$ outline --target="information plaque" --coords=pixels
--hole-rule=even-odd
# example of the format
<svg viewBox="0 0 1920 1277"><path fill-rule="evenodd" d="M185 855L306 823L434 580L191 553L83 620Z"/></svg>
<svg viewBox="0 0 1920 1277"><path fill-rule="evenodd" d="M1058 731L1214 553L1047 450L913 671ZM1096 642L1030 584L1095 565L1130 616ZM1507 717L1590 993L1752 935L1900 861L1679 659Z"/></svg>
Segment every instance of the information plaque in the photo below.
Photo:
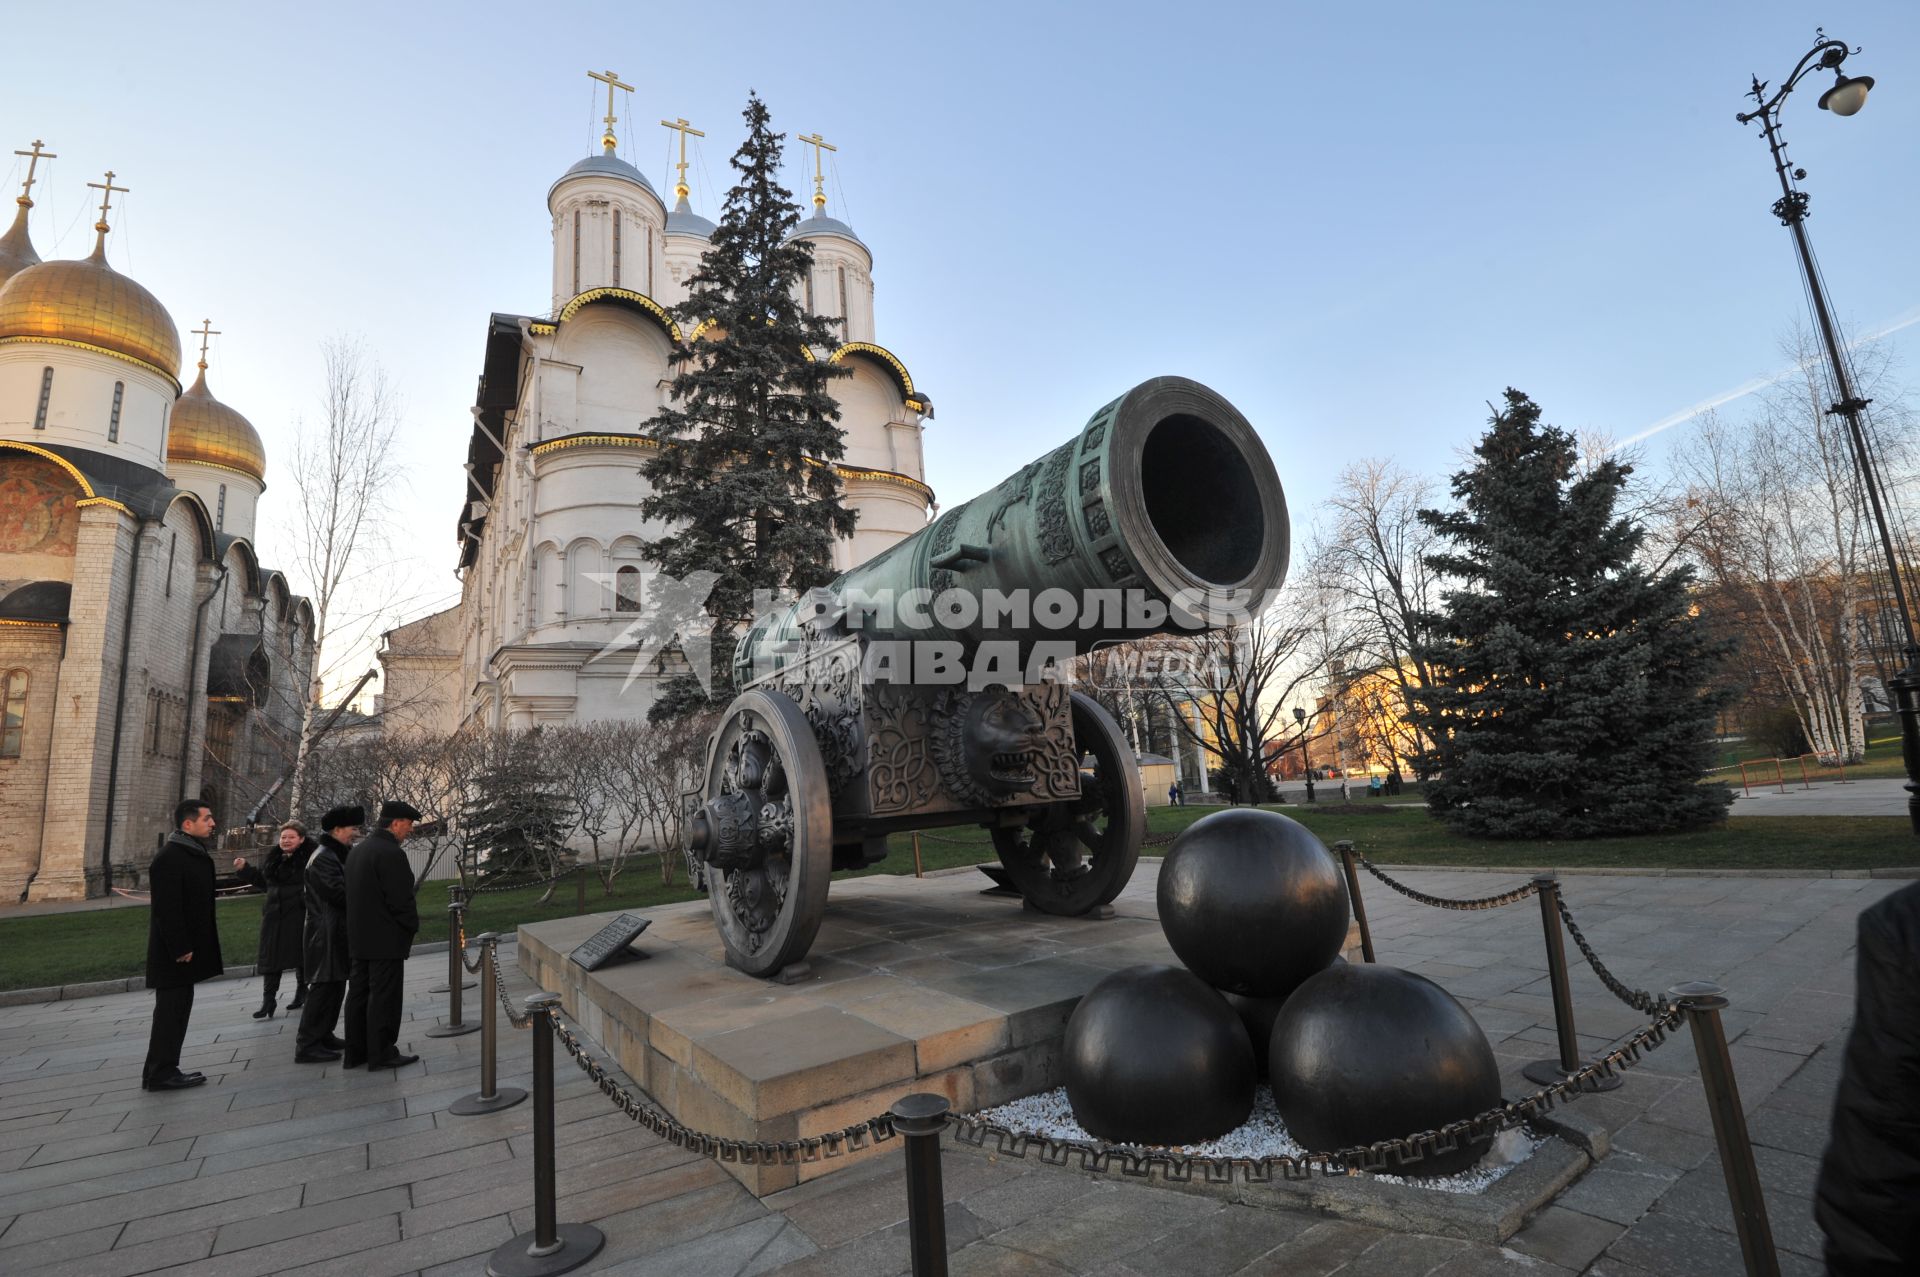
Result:
<svg viewBox="0 0 1920 1277"><path fill-rule="evenodd" d="M628 947L650 924L651 919L623 913L571 952L570 959L589 971L597 970L618 955L628 951Z"/></svg>

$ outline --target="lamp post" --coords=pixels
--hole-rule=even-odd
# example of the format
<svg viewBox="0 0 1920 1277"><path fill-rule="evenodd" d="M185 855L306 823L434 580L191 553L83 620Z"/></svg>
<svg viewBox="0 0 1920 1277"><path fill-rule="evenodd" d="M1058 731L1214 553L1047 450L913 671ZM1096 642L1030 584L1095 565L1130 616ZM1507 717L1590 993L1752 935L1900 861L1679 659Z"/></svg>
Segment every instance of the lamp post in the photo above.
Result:
<svg viewBox="0 0 1920 1277"><path fill-rule="evenodd" d="M1300 740L1303 768L1306 781L1306 801L1312 803L1316 801L1315 794L1314 778L1307 746L1307 737L1305 725L1306 712L1296 705L1293 710L1294 717L1301 734Z"/></svg>
<svg viewBox="0 0 1920 1277"><path fill-rule="evenodd" d="M1892 677L1890 690L1899 716L1910 820L1916 833L1920 833L1920 648L1885 505L1887 500L1864 430L1862 416L1870 401L1858 395L1804 227L1810 197L1796 185L1807 173L1789 162L1780 128L1780 112L1787 98L1806 76L1819 71L1833 71L1836 81L1819 97L1818 106L1842 117L1855 115L1864 105L1875 80L1867 76L1849 77L1840 68L1852 50L1843 42L1826 38L1823 30L1816 29L1817 44L1800 60L1786 80L1769 97L1767 84L1754 77L1748 94L1758 107L1735 117L1742 124L1759 122L1773 161L1783 196L1772 204L1772 212L1791 233L1817 327L1830 363L1837 400L1827 410L1845 421L1856 470L1866 494L1886 562L1889 581L1905 639L1903 668Z"/></svg>

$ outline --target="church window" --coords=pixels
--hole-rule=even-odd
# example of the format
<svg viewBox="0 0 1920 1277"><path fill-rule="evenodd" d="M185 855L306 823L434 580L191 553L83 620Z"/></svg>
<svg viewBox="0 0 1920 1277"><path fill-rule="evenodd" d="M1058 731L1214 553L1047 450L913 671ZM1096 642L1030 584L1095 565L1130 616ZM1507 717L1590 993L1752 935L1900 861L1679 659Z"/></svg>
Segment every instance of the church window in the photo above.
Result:
<svg viewBox="0 0 1920 1277"><path fill-rule="evenodd" d="M21 756L23 741L28 675L26 670L15 670L7 673L0 687L0 733L0 758L17 758Z"/></svg>
<svg viewBox="0 0 1920 1277"><path fill-rule="evenodd" d="M43 368L43 374L34 428L38 430L46 429L54 371L51 365Z"/></svg>
<svg viewBox="0 0 1920 1277"><path fill-rule="evenodd" d="M227 486L223 484L218 486L216 517L216 532L224 529L224 514L226 502Z"/></svg>
<svg viewBox="0 0 1920 1277"><path fill-rule="evenodd" d="M840 317L844 320L848 317L848 302L846 273L844 265L837 270ZM842 336L845 335L843 324Z"/></svg>
<svg viewBox="0 0 1920 1277"><path fill-rule="evenodd" d="M573 215L572 242L572 294L576 296L580 293L580 211L576 209Z"/></svg>
<svg viewBox="0 0 1920 1277"><path fill-rule="evenodd" d="M164 588L164 597L171 597L171 589L173 581L175 557L177 546L177 532L170 535L167 571Z"/></svg>
<svg viewBox="0 0 1920 1277"><path fill-rule="evenodd" d="M648 295L652 295L654 291L654 278L653 267L654 257L653 250L652 229L650 225L646 228L646 255L647 265L646 274Z"/></svg>
<svg viewBox="0 0 1920 1277"><path fill-rule="evenodd" d="M810 269L805 276L805 309L810 313L815 313L814 288L814 273Z"/></svg>
<svg viewBox="0 0 1920 1277"><path fill-rule="evenodd" d="M108 433L108 440L115 443L118 439L124 391L124 382L116 381L114 391Z"/></svg>
<svg viewBox="0 0 1920 1277"><path fill-rule="evenodd" d="M613 254L612 283L616 288L621 284L622 226L620 209L616 208L612 212L613 222Z"/></svg>
<svg viewBox="0 0 1920 1277"><path fill-rule="evenodd" d="M636 613L640 611L641 580L639 571L635 566L621 566L616 573L616 596L615 611L625 613Z"/></svg>

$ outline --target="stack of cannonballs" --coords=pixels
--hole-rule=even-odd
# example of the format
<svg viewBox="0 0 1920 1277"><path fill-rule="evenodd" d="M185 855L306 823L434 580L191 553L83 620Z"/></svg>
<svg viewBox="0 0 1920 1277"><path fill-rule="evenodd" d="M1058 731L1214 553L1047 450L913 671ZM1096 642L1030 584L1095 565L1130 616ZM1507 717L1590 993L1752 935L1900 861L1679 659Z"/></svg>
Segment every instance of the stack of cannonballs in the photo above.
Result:
<svg viewBox="0 0 1920 1277"><path fill-rule="evenodd" d="M1173 844L1158 878L1158 906L1163 932L1184 967L1143 964L1108 975L1082 999L1066 1027L1065 1084L1075 1119L1091 1134L1114 1143L1179 1146L1216 1139L1247 1121L1261 1073L1271 1081L1279 1113L1293 1139L1308 1151L1332 1151L1431 1130L1489 1109L1501 1102L1498 1067L1486 1036L1463 1006L1424 976L1376 964L1347 964L1339 956L1348 931L1351 905L1340 867L1327 846L1301 824L1275 812L1233 808L1196 821ZM1403 1174L1429 1176L1465 1171L1481 1158L1490 1139L1393 1167Z"/></svg>

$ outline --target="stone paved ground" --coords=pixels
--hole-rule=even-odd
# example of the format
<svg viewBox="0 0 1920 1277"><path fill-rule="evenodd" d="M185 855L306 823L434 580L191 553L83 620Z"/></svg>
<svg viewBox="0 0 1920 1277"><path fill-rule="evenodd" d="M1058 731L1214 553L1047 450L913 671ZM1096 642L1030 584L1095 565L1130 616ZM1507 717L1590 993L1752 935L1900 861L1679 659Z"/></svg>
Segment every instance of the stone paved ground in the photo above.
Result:
<svg viewBox="0 0 1920 1277"><path fill-rule="evenodd" d="M321 1274L479 1273L495 1244L531 1227L529 1106L475 1119L449 1116L447 1103L474 1088L478 1037L425 1039L441 999L425 991L445 970L440 959L411 962L404 1041L424 1059L395 1076L292 1064L288 1021L252 1022L253 981L202 985L186 1061L211 1079L199 1090L150 1096L137 1089L150 997L142 993L0 1010L0 1270L10 1274ZM1502 1248L1383 1231L1311 1214L1258 1208L959 1152L945 1158L954 1273L1379 1274L1739 1273L1740 1266L1690 1046L1684 1032L1635 1070L1622 1090L1578 1102L1614 1130L1615 1153ZM1730 986L1733 1052L1786 1273L1820 1272L1809 1198L1851 1005L1853 918L1900 883L1858 880L1581 878L1567 879L1566 898L1601 954L1624 979L1658 990L1685 978L1715 978ZM904 1202L897 1154L758 1202L716 1167L639 1132L560 1059L559 1218L597 1223L609 1246L585 1271L633 1274L891 1274L905 1271ZM1489 914L1421 908L1367 883L1380 959L1427 973L1473 1007L1509 1070L1553 1051L1536 907L1530 902ZM1638 1023L1580 966L1574 980L1584 1044L1596 1051ZM1486 895L1489 875L1421 871L1405 877L1430 893ZM502 1082L526 1085L527 1036L504 1036Z"/></svg>

